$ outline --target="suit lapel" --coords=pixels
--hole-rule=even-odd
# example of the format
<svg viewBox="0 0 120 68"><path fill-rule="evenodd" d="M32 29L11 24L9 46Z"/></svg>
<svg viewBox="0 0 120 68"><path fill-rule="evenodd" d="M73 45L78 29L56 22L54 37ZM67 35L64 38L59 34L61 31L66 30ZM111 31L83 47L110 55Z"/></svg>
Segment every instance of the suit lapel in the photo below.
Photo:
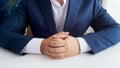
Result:
<svg viewBox="0 0 120 68"><path fill-rule="evenodd" d="M64 31L70 31L72 29L73 23L74 25L77 19L77 17L79 13L80 7L82 4L82 0L69 0L69 4L68 11L65 24L64 29Z"/></svg>
<svg viewBox="0 0 120 68"><path fill-rule="evenodd" d="M45 21L51 33L54 34L57 32L54 19L53 16L52 6L51 5L50 0L38 0L40 5L41 11L45 19Z"/></svg>
<svg viewBox="0 0 120 68"><path fill-rule="evenodd" d="M74 23L76 22L78 14L79 14L80 7L82 4L82 0L70 0L69 3L69 5L67 15L65 24L64 29L64 31L70 31ZM46 22L46 23L52 34L55 34L57 32L54 19L53 16L52 6L51 5L50 0L38 0L40 5L41 10Z"/></svg>

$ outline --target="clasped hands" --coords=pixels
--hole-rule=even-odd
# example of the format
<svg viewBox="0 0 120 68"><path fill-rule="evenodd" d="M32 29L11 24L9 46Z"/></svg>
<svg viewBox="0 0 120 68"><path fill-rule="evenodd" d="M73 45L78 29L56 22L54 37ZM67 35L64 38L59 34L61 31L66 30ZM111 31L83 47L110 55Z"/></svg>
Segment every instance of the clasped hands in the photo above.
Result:
<svg viewBox="0 0 120 68"><path fill-rule="evenodd" d="M74 56L80 53L80 47L78 42L77 39L69 35L69 32L60 32L56 34L49 37L50 38L45 39L42 41L40 49L42 54L43 54L53 59L63 59L69 57Z"/></svg>

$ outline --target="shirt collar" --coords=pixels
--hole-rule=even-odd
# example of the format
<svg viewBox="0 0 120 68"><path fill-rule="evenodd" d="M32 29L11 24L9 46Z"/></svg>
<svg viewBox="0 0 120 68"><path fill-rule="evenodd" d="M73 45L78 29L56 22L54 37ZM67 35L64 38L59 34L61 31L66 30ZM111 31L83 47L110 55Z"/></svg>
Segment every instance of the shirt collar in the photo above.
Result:
<svg viewBox="0 0 120 68"><path fill-rule="evenodd" d="M52 4L57 6L60 7L61 5L56 1L58 0L50 0L50 1ZM63 6L66 5L67 1L68 0L63 0L64 4L62 6Z"/></svg>
<svg viewBox="0 0 120 68"><path fill-rule="evenodd" d="M64 3L66 3L66 0L63 0ZM52 2L57 0L50 0Z"/></svg>

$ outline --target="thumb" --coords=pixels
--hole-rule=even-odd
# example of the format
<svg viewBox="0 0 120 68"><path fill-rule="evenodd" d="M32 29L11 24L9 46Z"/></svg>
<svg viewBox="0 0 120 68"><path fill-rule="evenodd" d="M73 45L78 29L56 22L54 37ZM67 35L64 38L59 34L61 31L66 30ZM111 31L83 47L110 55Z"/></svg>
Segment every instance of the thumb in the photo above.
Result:
<svg viewBox="0 0 120 68"><path fill-rule="evenodd" d="M59 33L58 33L54 35L53 34L53 38L56 38L65 39L69 36L69 32L61 32Z"/></svg>

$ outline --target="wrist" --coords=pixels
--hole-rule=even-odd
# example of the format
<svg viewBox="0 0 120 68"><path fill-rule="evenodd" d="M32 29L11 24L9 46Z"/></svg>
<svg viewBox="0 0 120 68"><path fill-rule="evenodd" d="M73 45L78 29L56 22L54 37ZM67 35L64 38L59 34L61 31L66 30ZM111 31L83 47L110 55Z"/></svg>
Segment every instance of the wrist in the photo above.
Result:
<svg viewBox="0 0 120 68"><path fill-rule="evenodd" d="M43 51L45 43L45 39L43 39L41 43L40 50L42 54L44 54Z"/></svg>
<svg viewBox="0 0 120 68"><path fill-rule="evenodd" d="M81 53L80 42L79 43L78 39L74 38L76 39L76 41L78 48L79 52L77 53L80 54Z"/></svg>

